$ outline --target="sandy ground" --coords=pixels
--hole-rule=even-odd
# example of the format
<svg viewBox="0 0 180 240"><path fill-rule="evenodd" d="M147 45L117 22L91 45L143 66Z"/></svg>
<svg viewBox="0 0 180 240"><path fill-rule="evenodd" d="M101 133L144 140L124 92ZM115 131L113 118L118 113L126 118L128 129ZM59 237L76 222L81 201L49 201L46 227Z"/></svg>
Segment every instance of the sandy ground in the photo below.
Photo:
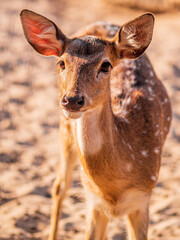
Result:
<svg viewBox="0 0 180 240"><path fill-rule="evenodd" d="M24 7L42 14L56 22L67 35L92 22L101 20L121 24L128 20L141 14L143 11L128 10L117 5L111 5L102 1L58 0L54 1L42 0L18 0L14 1L0 0L0 7L0 128L0 240L15 239L19 240L34 239L47 239L49 228L50 207L52 203L51 196L51 188L55 175L58 162L60 147L58 143L58 124L59 119L58 94L56 86L56 66L54 59L41 57L28 45L23 36L19 18L19 13ZM173 121L171 130L162 155L162 166L159 181L151 199L150 217L149 240L180 240L180 166L179 162L180 156L180 95L180 14L176 12L162 14L156 15L156 24L152 43L147 51L157 73L164 83L170 96L173 108ZM83 239L85 227L85 210L83 200L81 196L82 188L79 180L78 165L74 173L72 186L64 203L62 218L60 222L59 240L77 240ZM119 219L113 219L109 225L107 236L107 240L126 240L124 223Z"/></svg>

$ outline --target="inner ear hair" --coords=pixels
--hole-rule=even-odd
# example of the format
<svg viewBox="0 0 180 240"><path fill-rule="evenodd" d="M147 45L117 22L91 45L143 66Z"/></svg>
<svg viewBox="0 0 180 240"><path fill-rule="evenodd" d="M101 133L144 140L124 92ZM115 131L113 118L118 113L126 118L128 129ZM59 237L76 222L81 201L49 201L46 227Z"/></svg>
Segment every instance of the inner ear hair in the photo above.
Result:
<svg viewBox="0 0 180 240"><path fill-rule="evenodd" d="M45 17L38 14L29 10L26 9L22 11L20 15L23 28L25 36L27 40L36 51L41 54L47 56L61 56L64 51L68 39L56 25L55 23Z"/></svg>
<svg viewBox="0 0 180 240"><path fill-rule="evenodd" d="M119 58L133 58L133 59L138 57L143 53L150 43L152 38L153 29L154 23L154 18L152 14L150 13L146 13L148 14L144 14L137 18L125 24L121 27L119 31L114 38L116 51Z"/></svg>

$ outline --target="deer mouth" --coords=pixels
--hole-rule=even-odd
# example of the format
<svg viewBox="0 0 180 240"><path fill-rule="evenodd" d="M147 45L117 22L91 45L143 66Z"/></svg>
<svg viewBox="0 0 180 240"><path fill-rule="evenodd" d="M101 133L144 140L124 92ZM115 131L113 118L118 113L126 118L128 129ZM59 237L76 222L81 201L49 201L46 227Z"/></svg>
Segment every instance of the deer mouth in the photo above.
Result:
<svg viewBox="0 0 180 240"><path fill-rule="evenodd" d="M71 119L77 119L81 117L83 115L84 111L72 111L64 109L62 111L65 117Z"/></svg>

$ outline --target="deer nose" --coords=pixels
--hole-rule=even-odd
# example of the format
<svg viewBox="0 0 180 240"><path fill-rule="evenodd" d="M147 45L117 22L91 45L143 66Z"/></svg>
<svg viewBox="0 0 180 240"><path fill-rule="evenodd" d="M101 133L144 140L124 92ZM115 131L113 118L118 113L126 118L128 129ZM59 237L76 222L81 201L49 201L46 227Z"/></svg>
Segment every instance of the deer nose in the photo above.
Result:
<svg viewBox="0 0 180 240"><path fill-rule="evenodd" d="M68 110L73 111L78 111L84 106L85 100L84 102L84 98L83 96L79 96L77 95L73 97L67 95L68 96L64 96L62 99L61 103L63 106L64 107Z"/></svg>

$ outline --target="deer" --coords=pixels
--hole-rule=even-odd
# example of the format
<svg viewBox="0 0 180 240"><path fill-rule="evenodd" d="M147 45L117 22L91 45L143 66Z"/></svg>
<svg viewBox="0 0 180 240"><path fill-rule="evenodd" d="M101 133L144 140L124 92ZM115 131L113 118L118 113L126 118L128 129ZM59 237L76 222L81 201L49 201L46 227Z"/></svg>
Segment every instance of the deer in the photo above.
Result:
<svg viewBox="0 0 180 240"><path fill-rule="evenodd" d="M58 226L58 221L61 215L63 202L67 191L71 185L72 175L77 158L80 159L81 169L81 179L85 194L86 206L87 204L85 240L104 240L106 236L106 231L109 220L113 217L120 218L127 215L128 240L148 240L149 208L152 191L157 182L160 168L162 149L170 127L172 117L170 100L163 84L158 78L147 56L144 52L151 42L154 24L154 16L150 13L146 13L120 26L104 22L97 22L82 29L68 38L52 21L34 12L24 9L20 15L22 25L26 39L37 52L45 56L55 56L57 60L58 86L60 97L60 144L61 148L60 165L52 190L53 202L49 240L57 240Z"/></svg>

